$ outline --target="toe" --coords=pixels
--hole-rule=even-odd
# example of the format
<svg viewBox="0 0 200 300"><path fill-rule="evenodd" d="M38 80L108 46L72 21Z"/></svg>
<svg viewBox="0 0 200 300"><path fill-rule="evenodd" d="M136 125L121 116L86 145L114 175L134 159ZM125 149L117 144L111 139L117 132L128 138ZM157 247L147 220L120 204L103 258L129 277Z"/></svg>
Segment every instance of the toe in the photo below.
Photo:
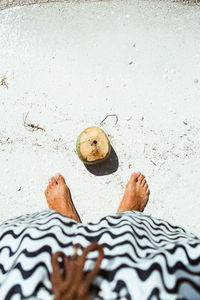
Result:
<svg viewBox="0 0 200 300"><path fill-rule="evenodd" d="M146 177L142 174L141 173L138 179L138 182L141 184L143 180L143 179Z"/></svg>
<svg viewBox="0 0 200 300"><path fill-rule="evenodd" d="M65 179L64 178L62 175L63 174L57 173L54 175L55 181L56 179L57 184L60 183L58 184L65 183Z"/></svg>
<svg viewBox="0 0 200 300"><path fill-rule="evenodd" d="M150 192L147 182L144 187L145 191L145 192L148 196L150 193Z"/></svg>
<svg viewBox="0 0 200 300"><path fill-rule="evenodd" d="M144 178L141 183L143 187L144 187L146 183L146 179Z"/></svg>
<svg viewBox="0 0 200 300"><path fill-rule="evenodd" d="M52 187L54 184L55 186L55 178L53 177L52 176L49 180L49 182L47 187L45 191L45 193L49 191Z"/></svg>
<svg viewBox="0 0 200 300"><path fill-rule="evenodd" d="M138 181L138 179L141 173L139 172L133 172L131 175L130 180L134 182Z"/></svg>
<svg viewBox="0 0 200 300"><path fill-rule="evenodd" d="M49 187L51 187L55 185L56 184L56 180L54 176L52 177L51 178L49 182Z"/></svg>

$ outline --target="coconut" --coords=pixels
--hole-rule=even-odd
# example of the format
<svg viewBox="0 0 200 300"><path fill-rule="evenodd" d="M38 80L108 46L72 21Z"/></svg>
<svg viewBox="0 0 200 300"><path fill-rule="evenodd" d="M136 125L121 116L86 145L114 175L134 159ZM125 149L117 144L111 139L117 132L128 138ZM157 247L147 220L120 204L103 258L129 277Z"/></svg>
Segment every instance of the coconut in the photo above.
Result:
<svg viewBox="0 0 200 300"><path fill-rule="evenodd" d="M86 164L95 164L100 163L104 161L109 157L111 150L111 146L108 138L104 131L101 128L93 126L95 127L90 127L85 129L78 137L76 145L77 153L80 159Z"/></svg>

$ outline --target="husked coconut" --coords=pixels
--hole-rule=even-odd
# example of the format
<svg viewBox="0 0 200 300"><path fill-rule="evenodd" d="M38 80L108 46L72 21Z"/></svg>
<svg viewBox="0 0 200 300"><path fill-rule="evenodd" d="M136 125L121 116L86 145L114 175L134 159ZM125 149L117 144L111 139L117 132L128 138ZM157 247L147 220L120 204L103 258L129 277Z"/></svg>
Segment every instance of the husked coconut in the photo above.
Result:
<svg viewBox="0 0 200 300"><path fill-rule="evenodd" d="M77 140L76 146L78 155L81 160L86 164L94 164L99 163L104 161L109 157L111 150L111 146L108 138L104 131L101 128L93 126L95 127L90 127L84 130L79 136Z"/></svg>

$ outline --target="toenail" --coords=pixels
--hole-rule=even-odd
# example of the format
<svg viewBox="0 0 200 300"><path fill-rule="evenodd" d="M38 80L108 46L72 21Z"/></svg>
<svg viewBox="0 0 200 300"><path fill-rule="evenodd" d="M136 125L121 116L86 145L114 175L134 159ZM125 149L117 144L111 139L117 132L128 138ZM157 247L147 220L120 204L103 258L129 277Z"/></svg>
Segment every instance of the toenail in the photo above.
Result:
<svg viewBox="0 0 200 300"><path fill-rule="evenodd" d="M135 172L136 174L140 174L142 173L138 170L136 170Z"/></svg>
<svg viewBox="0 0 200 300"><path fill-rule="evenodd" d="M57 173L53 176L57 179L58 179L60 175L61 174Z"/></svg>

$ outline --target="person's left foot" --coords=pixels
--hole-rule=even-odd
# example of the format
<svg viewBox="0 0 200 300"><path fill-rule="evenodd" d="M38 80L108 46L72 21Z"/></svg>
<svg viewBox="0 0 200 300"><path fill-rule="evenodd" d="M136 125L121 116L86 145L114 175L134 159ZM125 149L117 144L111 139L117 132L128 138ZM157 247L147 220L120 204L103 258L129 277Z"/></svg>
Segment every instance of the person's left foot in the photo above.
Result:
<svg viewBox="0 0 200 300"><path fill-rule="evenodd" d="M71 198L70 191L65 182L64 177L60 174L58 173L50 179L50 181L45 191L45 194L46 198L49 208L56 211L65 216L75 220L75 221L80 222L81 222L81 220L78 213L75 208Z"/></svg>

